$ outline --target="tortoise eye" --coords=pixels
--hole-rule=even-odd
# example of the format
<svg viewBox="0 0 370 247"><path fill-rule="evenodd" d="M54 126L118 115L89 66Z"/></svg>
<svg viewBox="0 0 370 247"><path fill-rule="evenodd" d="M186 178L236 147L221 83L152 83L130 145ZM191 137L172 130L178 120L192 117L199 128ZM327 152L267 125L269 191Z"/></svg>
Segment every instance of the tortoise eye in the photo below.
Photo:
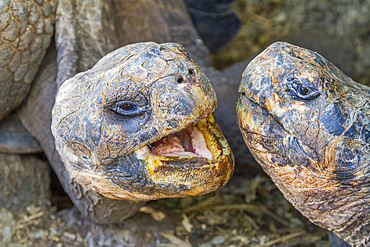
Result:
<svg viewBox="0 0 370 247"><path fill-rule="evenodd" d="M136 107L132 104L127 102L123 104L119 107L123 110L126 111L133 111L135 108Z"/></svg>
<svg viewBox="0 0 370 247"><path fill-rule="evenodd" d="M302 99L306 100L310 100L315 98L319 96L321 92L317 89L316 85L312 83L312 81L306 78L298 78L293 74L292 74L287 77L287 86L290 91L297 96Z"/></svg>
<svg viewBox="0 0 370 247"><path fill-rule="evenodd" d="M310 92L310 90L308 88L301 84L298 85L298 90L297 90L299 94L299 95L303 96L307 96Z"/></svg>
<svg viewBox="0 0 370 247"><path fill-rule="evenodd" d="M119 101L112 105L110 109L114 112L120 115L127 117L131 117L140 115L147 111L145 106L142 106L136 102L126 101Z"/></svg>

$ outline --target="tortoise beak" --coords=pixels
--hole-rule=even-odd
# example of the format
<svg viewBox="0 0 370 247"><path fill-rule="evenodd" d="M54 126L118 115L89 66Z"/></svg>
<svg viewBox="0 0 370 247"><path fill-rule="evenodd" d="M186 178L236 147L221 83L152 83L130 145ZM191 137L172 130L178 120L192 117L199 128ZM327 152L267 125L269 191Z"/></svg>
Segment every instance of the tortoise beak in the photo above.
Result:
<svg viewBox="0 0 370 247"><path fill-rule="evenodd" d="M160 192L153 195L157 199L163 197L180 197L192 195L206 194L219 188L227 182L233 173L234 167L234 158L226 139L223 135L219 126L212 114L196 123L193 123L184 129L180 131L165 137L156 142L135 151L137 158L146 164L146 173L151 181L162 187L156 190Z"/></svg>

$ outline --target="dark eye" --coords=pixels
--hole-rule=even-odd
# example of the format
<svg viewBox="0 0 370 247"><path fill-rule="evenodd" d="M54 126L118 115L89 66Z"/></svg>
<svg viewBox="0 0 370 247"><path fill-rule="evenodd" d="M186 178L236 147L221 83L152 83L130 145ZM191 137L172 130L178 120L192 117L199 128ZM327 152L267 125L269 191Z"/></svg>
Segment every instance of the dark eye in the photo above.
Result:
<svg viewBox="0 0 370 247"><path fill-rule="evenodd" d="M291 92L292 92L297 96L302 99L309 100L313 99L320 95L319 91L316 87L309 79L303 78L298 78L293 75L289 75L287 78L287 86Z"/></svg>
<svg viewBox="0 0 370 247"><path fill-rule="evenodd" d="M309 95L310 91L308 88L301 84L298 84L298 86L297 90L299 95L304 96L305 96Z"/></svg>
<svg viewBox="0 0 370 247"><path fill-rule="evenodd" d="M145 111L146 113L146 107L144 106L139 105L137 102L125 101L120 101L115 103L109 108L112 110L112 111L120 115L129 117L136 116L143 114Z"/></svg>
<svg viewBox="0 0 370 247"><path fill-rule="evenodd" d="M188 69L188 73L191 75L195 74L194 69Z"/></svg>

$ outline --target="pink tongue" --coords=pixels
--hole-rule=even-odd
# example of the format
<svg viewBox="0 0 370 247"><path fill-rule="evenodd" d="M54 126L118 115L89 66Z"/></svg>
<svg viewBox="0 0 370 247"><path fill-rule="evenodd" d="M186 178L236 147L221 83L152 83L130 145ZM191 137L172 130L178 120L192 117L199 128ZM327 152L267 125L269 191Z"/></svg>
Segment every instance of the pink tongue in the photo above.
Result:
<svg viewBox="0 0 370 247"><path fill-rule="evenodd" d="M174 136L172 137L165 137L155 143L156 144L152 147L151 151L153 155L159 155L168 154L176 152L181 152L185 151L185 148L181 145L181 141L178 137Z"/></svg>

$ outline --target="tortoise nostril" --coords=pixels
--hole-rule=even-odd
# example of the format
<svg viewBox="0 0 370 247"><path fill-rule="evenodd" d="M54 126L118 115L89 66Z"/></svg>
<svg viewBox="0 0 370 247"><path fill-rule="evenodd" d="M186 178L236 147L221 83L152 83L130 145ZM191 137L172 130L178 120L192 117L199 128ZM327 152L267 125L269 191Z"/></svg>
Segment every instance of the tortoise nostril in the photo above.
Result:
<svg viewBox="0 0 370 247"><path fill-rule="evenodd" d="M179 83L183 83L184 81L183 77L179 76L181 77L177 78L177 82Z"/></svg>
<svg viewBox="0 0 370 247"><path fill-rule="evenodd" d="M188 69L188 73L191 75L195 74L194 73L194 69Z"/></svg>

